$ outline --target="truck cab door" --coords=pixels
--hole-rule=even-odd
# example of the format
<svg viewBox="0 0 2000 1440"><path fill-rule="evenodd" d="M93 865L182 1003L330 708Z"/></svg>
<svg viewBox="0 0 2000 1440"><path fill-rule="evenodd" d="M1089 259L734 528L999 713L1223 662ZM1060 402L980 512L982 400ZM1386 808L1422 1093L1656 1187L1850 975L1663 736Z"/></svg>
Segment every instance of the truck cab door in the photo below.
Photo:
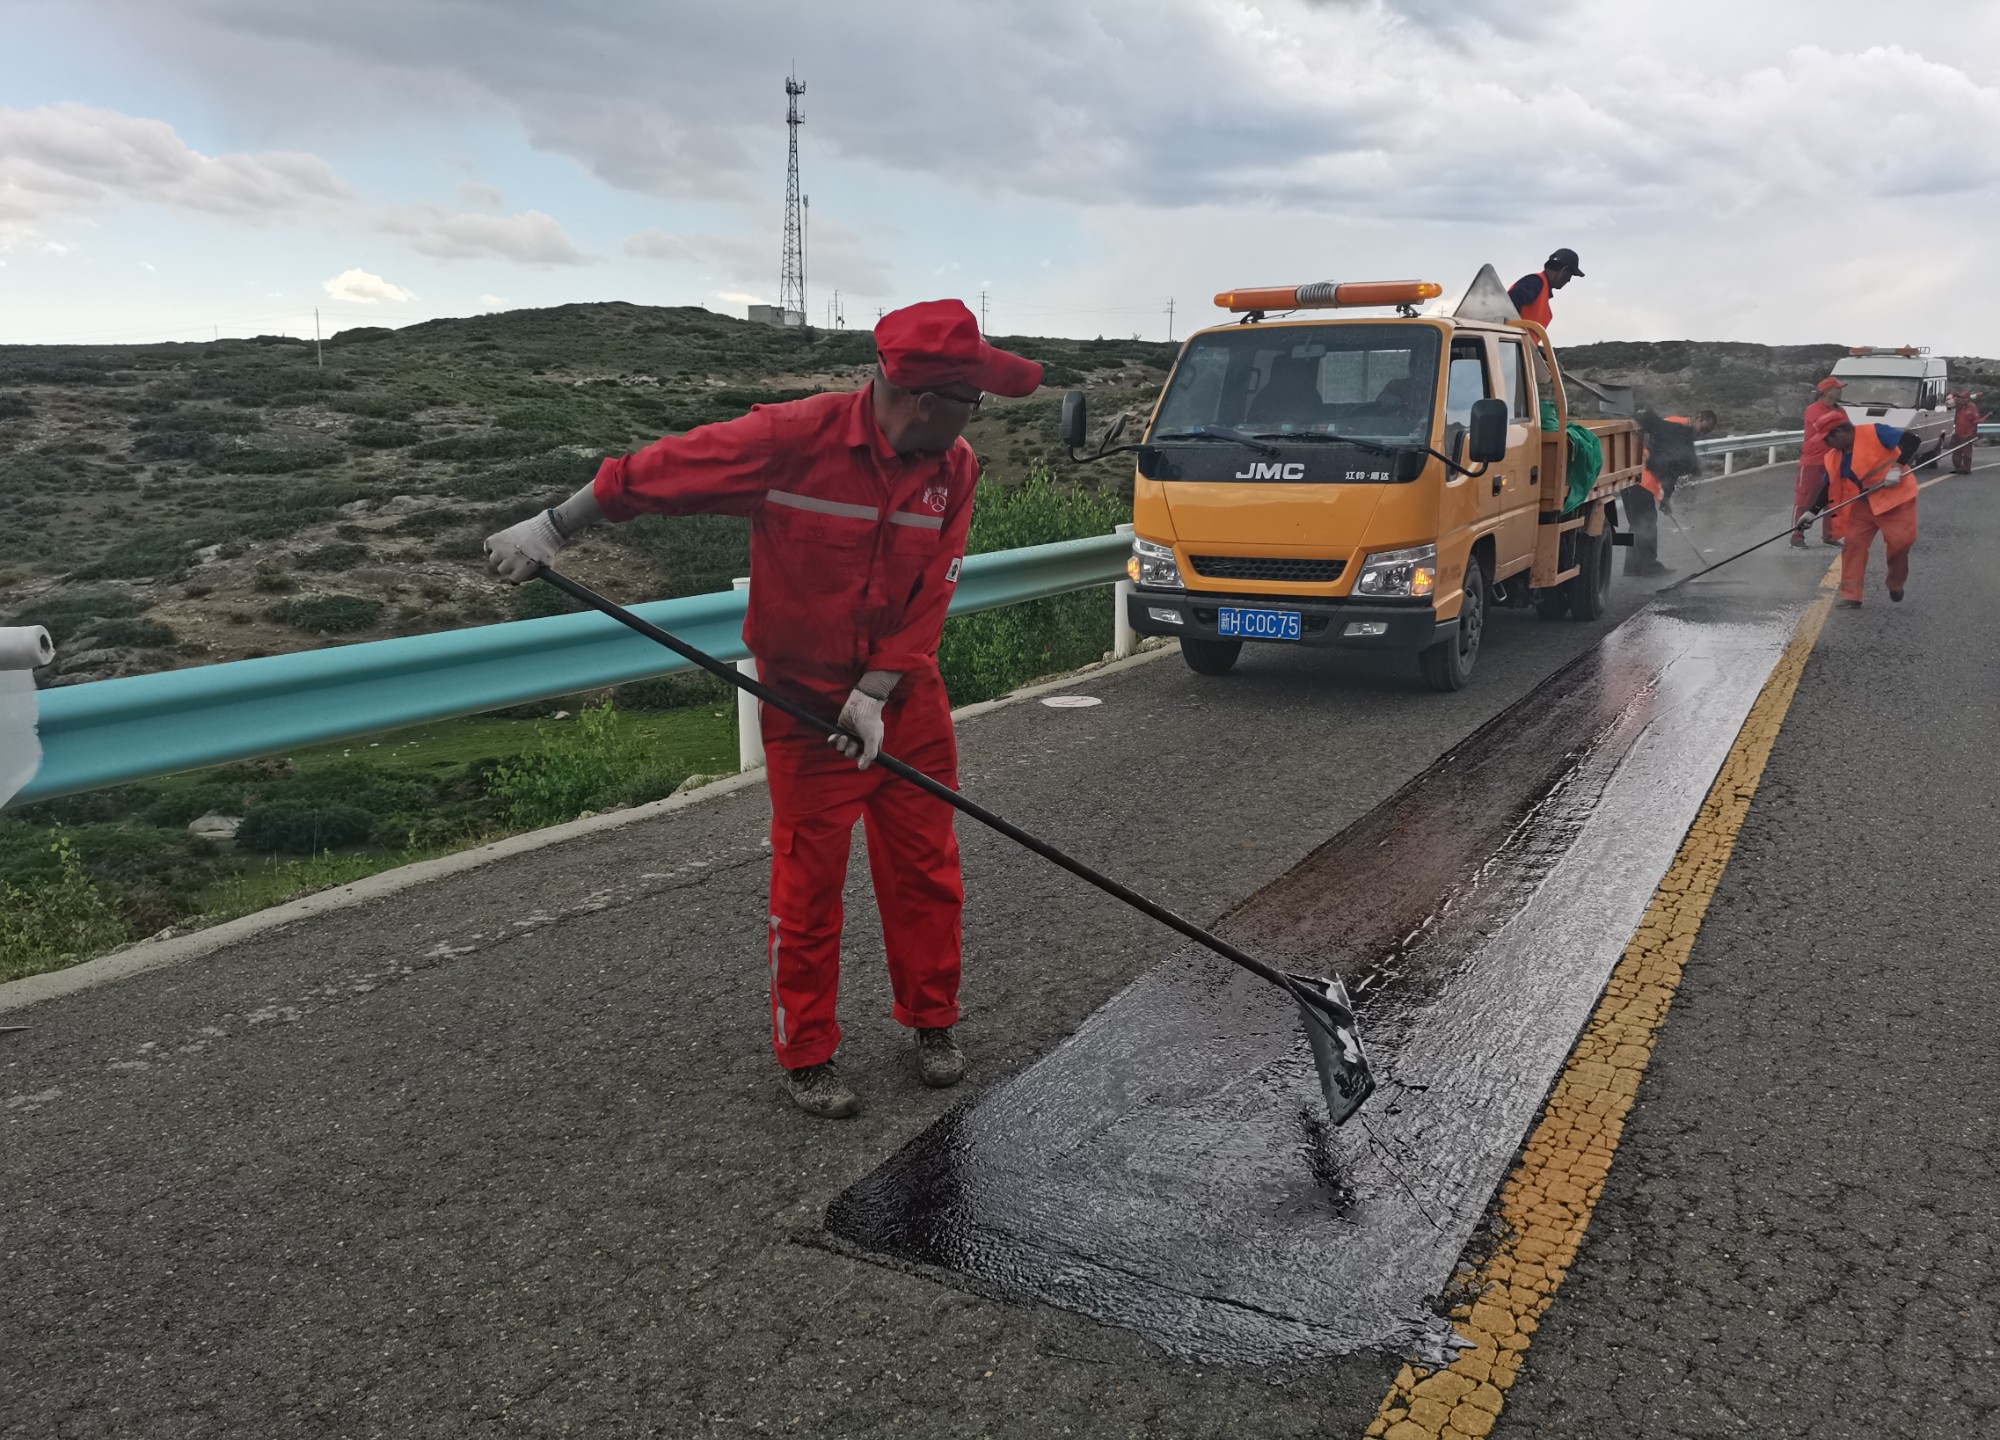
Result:
<svg viewBox="0 0 2000 1440"><path fill-rule="evenodd" d="M1484 479L1488 488L1483 502L1495 524L1496 578L1506 578L1531 567L1539 520L1540 469L1543 453L1538 395L1524 340L1504 336L1497 340L1497 370L1511 409L1507 460L1491 467Z"/></svg>

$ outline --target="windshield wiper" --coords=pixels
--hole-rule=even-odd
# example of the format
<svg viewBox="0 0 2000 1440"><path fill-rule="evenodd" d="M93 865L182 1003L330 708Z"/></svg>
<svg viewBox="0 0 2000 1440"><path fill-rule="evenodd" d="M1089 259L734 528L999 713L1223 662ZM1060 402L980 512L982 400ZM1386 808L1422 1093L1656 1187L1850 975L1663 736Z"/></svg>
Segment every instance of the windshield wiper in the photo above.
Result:
<svg viewBox="0 0 2000 1440"><path fill-rule="evenodd" d="M1280 455L1280 451L1260 438L1229 427L1210 425L1200 425L1183 432L1151 435L1150 444L1187 440L1219 440L1239 444L1255 452L1274 458Z"/></svg>
<svg viewBox="0 0 2000 1440"><path fill-rule="evenodd" d="M1311 443L1335 443L1352 445L1362 449L1387 456L1392 456L1414 447L1410 444L1395 446L1354 436L1328 432L1259 432L1258 438L1281 439L1288 442Z"/></svg>

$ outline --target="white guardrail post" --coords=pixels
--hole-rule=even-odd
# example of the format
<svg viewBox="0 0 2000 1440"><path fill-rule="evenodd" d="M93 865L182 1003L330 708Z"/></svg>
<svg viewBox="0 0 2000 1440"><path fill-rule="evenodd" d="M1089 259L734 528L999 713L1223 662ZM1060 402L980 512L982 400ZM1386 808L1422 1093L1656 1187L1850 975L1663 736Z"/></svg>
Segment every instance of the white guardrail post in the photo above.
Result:
<svg viewBox="0 0 2000 1440"><path fill-rule="evenodd" d="M1733 449L1725 452L1723 458L1723 475L1728 476L1734 473L1734 462L1736 453Z"/></svg>
<svg viewBox="0 0 2000 1440"><path fill-rule="evenodd" d="M759 710L760 702L747 692L738 689L736 693L737 725L739 748L739 771L747 771L764 767L766 760L761 734ZM736 667L740 673L753 680L757 678L757 665L753 658L736 661ZM735 590L748 590L750 582L749 577L738 577L731 582Z"/></svg>
<svg viewBox="0 0 2000 1440"><path fill-rule="evenodd" d="M1114 625L1113 659L1127 658L1136 652L1138 640L1137 633L1130 624L1128 600L1133 588L1130 578L1120 578L1113 587ZM1135 527L1128 523L1115 526L1115 533L1131 538Z"/></svg>

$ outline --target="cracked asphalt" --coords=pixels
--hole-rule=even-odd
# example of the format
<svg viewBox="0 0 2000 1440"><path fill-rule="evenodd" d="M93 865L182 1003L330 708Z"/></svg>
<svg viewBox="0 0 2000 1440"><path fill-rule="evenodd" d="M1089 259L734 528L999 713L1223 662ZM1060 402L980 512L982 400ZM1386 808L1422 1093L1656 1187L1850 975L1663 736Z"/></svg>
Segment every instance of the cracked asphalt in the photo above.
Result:
<svg viewBox="0 0 2000 1440"><path fill-rule="evenodd" d="M1576 1263L1539 1331L1495 1434L1507 1438L1811 1436L1818 1440L2000 1436L2000 913L2000 657L1993 618L2000 610L1998 468L1924 490L1908 599L1892 606L1882 588L1879 549L1863 609L1833 612L1813 652L1691 956Z"/></svg>
<svg viewBox="0 0 2000 1440"><path fill-rule="evenodd" d="M762 793L754 788L270 931L206 957L17 1011L0 1041L0 1436L1007 1435L1359 1435L1397 1365L1384 1355L1286 1375L1177 1362L1129 1333L1046 1307L1007 1303L806 1243L827 1203L950 1107L908 1075L865 892L852 893L843 1057L868 1105L857 1122L813 1123L784 1104L764 1033ZM1744 838L1757 879L1729 869L1577 1269L1543 1328L1499 1433L1571 1436L1789 1434L1821 1390L1845 1397L1824 1434L1916 1434L1919 1416L1993 1418L1992 1252L1993 930L1974 882L1993 873L1991 566L1968 569L1996 536L1978 476L1929 491L1910 604L1836 615L1807 674ZM1453 697L1420 691L1400 663L1254 650L1235 676L1207 681L1169 660L1075 682L1096 708L1004 707L962 727L967 792L1206 921L1268 884L1632 613L1645 594L1621 580L1607 621L1591 626L1499 614L1474 687ZM1031 1064L1163 952L1159 931L1002 841L963 825L969 892L965 1041L979 1086ZM1704 542L1758 533L1786 512L1791 480L1783 471L1707 487L1684 517ZM1882 757L1813 770L1858 730L1894 734ZM1766 560L1806 594L1825 552Z"/></svg>

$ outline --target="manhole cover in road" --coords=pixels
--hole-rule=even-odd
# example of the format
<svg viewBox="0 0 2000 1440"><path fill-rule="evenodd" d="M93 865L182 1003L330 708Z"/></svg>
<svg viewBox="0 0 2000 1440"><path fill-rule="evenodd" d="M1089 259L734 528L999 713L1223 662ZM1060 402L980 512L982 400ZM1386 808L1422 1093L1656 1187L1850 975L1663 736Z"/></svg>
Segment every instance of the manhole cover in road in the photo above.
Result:
<svg viewBox="0 0 2000 1440"><path fill-rule="evenodd" d="M1084 708L1096 706L1102 703L1099 697L1080 695L1055 695L1042 698L1040 703L1051 708Z"/></svg>

